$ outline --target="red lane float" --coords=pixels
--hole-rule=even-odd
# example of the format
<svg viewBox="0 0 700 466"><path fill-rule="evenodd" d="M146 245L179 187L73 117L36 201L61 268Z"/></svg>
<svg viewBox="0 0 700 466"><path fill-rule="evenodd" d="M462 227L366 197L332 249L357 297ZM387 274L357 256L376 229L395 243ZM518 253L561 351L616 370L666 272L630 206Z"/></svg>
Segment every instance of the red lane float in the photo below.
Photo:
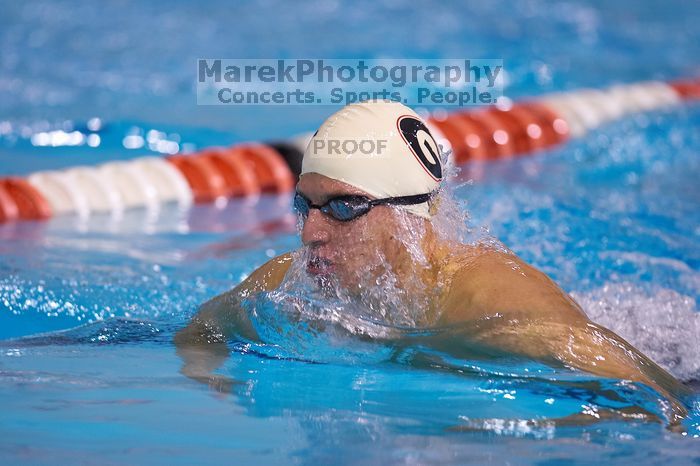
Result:
<svg viewBox="0 0 700 466"><path fill-rule="evenodd" d="M540 113L535 111L528 104L515 104L510 109L502 110L495 110L495 113L503 119L511 121L511 135L514 140L516 151L513 155L519 155L528 152L534 152L551 146L560 142L560 137L554 130L551 122Z"/></svg>
<svg viewBox="0 0 700 466"><path fill-rule="evenodd" d="M457 164L464 163L473 160L480 160L490 158L490 152L492 149L491 140L489 136L488 131L481 122L475 120L468 114L464 112L459 112L441 119L430 119L429 122L437 127L449 141L453 151L453 156Z"/></svg>
<svg viewBox="0 0 700 466"><path fill-rule="evenodd" d="M670 83L670 87L674 89L679 96L683 99L689 100L692 99L700 99L700 78L695 80L687 80L677 81Z"/></svg>
<svg viewBox="0 0 700 466"><path fill-rule="evenodd" d="M510 156L516 152L520 148L516 148L513 138L511 134L514 128L510 125L510 122L501 118L496 112L489 108L489 109L477 111L470 114L462 114L460 118L469 118L480 123L485 128L487 133L485 141L490 147L489 158L501 158Z"/></svg>
<svg viewBox="0 0 700 466"><path fill-rule="evenodd" d="M177 155L169 157L166 160L174 165L183 174L191 188L196 203L212 202L219 198L227 196L230 191L225 179L214 163L208 157L196 156Z"/></svg>
<svg viewBox="0 0 700 466"><path fill-rule="evenodd" d="M547 143L546 146L556 145L565 142L570 136L569 126L566 121L545 105L537 102L530 101L521 104L526 108L537 118L543 131L544 136L544 140L552 143Z"/></svg>
<svg viewBox="0 0 700 466"><path fill-rule="evenodd" d="M262 144L241 145L231 149L235 151L238 150L242 157L252 164L254 170L258 178L258 181L263 192L276 193L284 193L292 190L295 184L294 177L288 167L283 158L274 150Z"/></svg>
<svg viewBox="0 0 700 466"><path fill-rule="evenodd" d="M224 178L228 188L227 195L231 197L247 196L259 194L261 190L255 172L248 162L231 148L220 148L222 149L205 150L200 156L209 159L212 164L216 167Z"/></svg>
<svg viewBox="0 0 700 466"><path fill-rule="evenodd" d="M231 197L255 195L261 192L272 193L284 193L293 189L295 182L294 176L282 156L273 149L263 144L244 144L225 148L217 148L190 155L177 155L166 158L183 174L193 192L196 203L211 202L221 197Z"/></svg>
<svg viewBox="0 0 700 466"><path fill-rule="evenodd" d="M0 181L0 223L18 219L19 217L19 209L16 203L13 198L4 186L4 182Z"/></svg>
<svg viewBox="0 0 700 466"><path fill-rule="evenodd" d="M536 102L524 102L505 109L491 108L474 112L457 112L442 118L432 118L428 121L436 127L449 141L453 150L453 156L458 163L520 155L540 150L560 143L568 138L568 125L560 116L547 107Z"/></svg>
<svg viewBox="0 0 700 466"><path fill-rule="evenodd" d="M15 203L17 210L17 218L25 220L36 220L45 219L51 217L52 212L48 202L39 191L38 191L25 180L17 177L12 177L1 180L0 183L6 192Z"/></svg>
<svg viewBox="0 0 700 466"><path fill-rule="evenodd" d="M507 109L491 108L485 113L491 116L500 123L501 131L506 133L510 149L512 149L505 155L510 156L521 155L528 152L531 152L537 149L537 142L542 138L542 132L540 127L534 120L533 116L516 105ZM527 132L530 127L530 134Z"/></svg>

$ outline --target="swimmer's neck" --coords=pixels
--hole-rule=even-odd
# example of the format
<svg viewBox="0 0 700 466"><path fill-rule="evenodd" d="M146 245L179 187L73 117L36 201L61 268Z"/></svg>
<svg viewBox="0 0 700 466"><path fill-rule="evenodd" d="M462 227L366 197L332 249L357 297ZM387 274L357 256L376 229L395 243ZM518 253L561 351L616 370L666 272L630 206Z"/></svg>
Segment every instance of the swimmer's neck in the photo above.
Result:
<svg viewBox="0 0 700 466"><path fill-rule="evenodd" d="M435 321L440 316L445 299L449 291L453 276L460 268L461 258L470 255L474 248L456 241L442 238L436 233L431 223L426 221L426 227L425 234L421 240L420 245L426 261L422 264L409 257L411 263L401 269L403 277L399 277L399 282L408 285L414 282L417 275L422 283L424 292L434 293L433 298L429 300L429 321ZM410 285L406 291L411 292Z"/></svg>

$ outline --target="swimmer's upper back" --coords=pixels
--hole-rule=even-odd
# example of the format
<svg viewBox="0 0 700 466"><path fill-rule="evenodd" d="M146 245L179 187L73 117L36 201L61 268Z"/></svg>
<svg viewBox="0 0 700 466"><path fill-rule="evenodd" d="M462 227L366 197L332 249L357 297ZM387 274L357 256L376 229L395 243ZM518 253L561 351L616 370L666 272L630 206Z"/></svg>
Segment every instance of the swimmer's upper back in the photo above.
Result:
<svg viewBox="0 0 700 466"><path fill-rule="evenodd" d="M479 248L470 254L464 262L459 262L459 269L454 273L450 290L443 303L444 311L441 316L441 324L450 324L460 322L479 320L497 315L508 318L531 319L557 322L580 323L588 320L574 299L564 292L545 274L524 262L515 255L493 250Z"/></svg>

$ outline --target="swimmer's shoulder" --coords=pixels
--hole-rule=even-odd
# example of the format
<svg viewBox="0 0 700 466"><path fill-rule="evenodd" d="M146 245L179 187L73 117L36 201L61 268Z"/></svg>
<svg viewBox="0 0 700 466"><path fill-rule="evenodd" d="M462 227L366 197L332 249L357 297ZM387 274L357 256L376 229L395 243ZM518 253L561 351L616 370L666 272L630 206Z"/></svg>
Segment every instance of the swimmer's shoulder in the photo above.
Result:
<svg viewBox="0 0 700 466"><path fill-rule="evenodd" d="M253 340L257 339L257 335L245 313L241 312L240 300L258 292L271 291L277 288L282 281L292 261L292 253L285 253L270 260L251 273L246 279L234 288L219 295L207 301L200 306L198 313L179 338L183 341L199 341L201 335L207 335L212 327L224 335L237 333Z"/></svg>
<svg viewBox="0 0 700 466"><path fill-rule="evenodd" d="M450 287L446 298L442 320L444 324L478 319L498 315L508 318L531 318L540 320L573 322L587 319L579 305L548 276L527 263L510 251L497 249L489 245L477 245L455 259L452 265L454 269Z"/></svg>
<svg viewBox="0 0 700 466"><path fill-rule="evenodd" d="M244 294L254 293L274 290L280 285L289 268L292 263L292 253L289 252L284 254L277 256L265 263L253 272L237 287L234 290Z"/></svg>

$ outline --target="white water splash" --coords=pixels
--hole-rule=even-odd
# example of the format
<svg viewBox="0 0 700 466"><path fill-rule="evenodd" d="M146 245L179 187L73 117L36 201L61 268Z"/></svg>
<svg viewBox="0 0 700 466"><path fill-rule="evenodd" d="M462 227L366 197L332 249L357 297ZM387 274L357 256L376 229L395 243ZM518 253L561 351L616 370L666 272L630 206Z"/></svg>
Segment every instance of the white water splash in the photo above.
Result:
<svg viewBox="0 0 700 466"><path fill-rule="evenodd" d="M650 291L629 283L607 285L586 293L572 293L573 297L581 304L590 319L606 327L620 335L660 365L682 380L700 380L700 314L697 309L695 300L670 289L658 288Z"/></svg>

